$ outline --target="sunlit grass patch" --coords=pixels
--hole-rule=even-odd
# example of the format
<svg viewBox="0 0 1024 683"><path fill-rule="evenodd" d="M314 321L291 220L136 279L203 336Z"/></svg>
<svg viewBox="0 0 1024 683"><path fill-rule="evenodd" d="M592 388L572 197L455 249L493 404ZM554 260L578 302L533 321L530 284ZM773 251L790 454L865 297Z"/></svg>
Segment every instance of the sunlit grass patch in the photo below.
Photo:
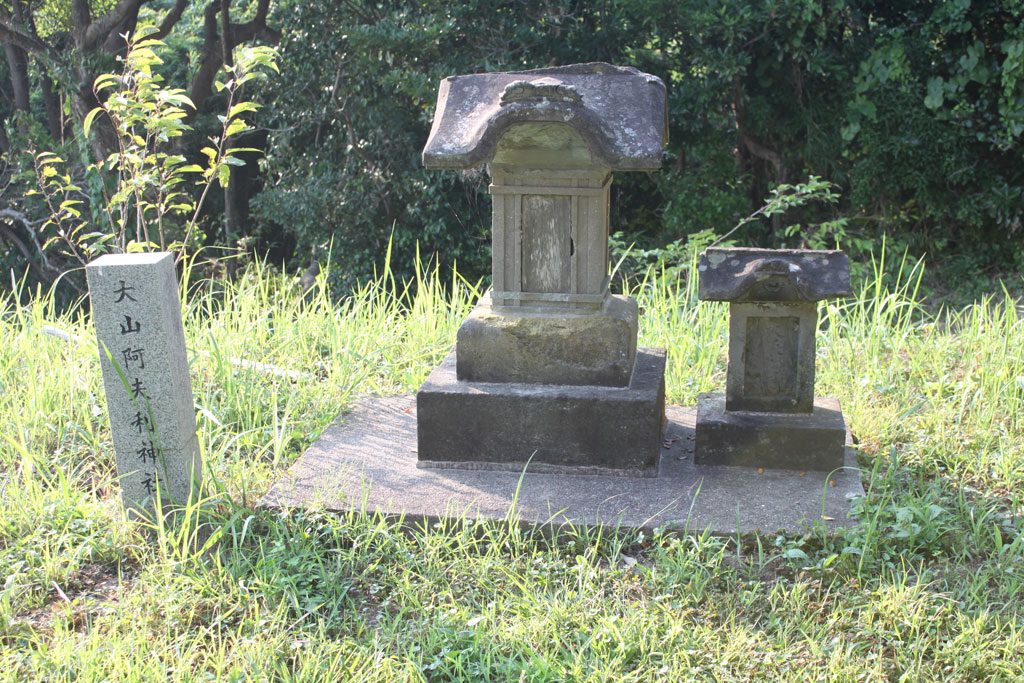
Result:
<svg viewBox="0 0 1024 683"><path fill-rule="evenodd" d="M95 343L87 316L57 313L43 295L26 307L0 302L0 571L0 677L12 680L631 680L1016 679L1024 677L1024 521L1024 323L1008 299L987 299L961 310L930 312L918 303L919 265L880 263L853 298L821 306L817 394L838 396L861 449L867 495L857 506L857 522L838 534L732 539L565 528L555 540L508 523L455 521L412 530L363 511L339 515L257 510L254 503L330 422L362 395L413 392L451 347L459 324L480 292L475 285L426 267L407 285L385 273L338 302L322 280L306 294L273 269L256 263L234 282L188 278L183 312L207 483L202 500L154 525L127 521L120 510ZM726 363L727 308L697 302L692 279L653 273L626 286L644 308L640 344L667 347L669 400L693 404L698 393L722 388ZM117 593L89 590L81 577L91 571L122 579ZM47 324L75 336L70 342L42 333Z"/></svg>

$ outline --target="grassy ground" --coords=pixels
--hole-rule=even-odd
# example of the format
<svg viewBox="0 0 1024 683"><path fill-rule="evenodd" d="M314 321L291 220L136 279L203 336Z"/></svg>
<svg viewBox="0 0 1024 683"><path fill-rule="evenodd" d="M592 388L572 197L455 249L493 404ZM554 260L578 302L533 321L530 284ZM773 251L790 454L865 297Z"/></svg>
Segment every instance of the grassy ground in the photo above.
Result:
<svg viewBox="0 0 1024 683"><path fill-rule="evenodd" d="M817 393L839 396L862 449L868 492L851 527L833 537L681 538L567 530L557 543L507 525L457 522L408 534L368 513L337 516L256 511L254 501L336 415L359 394L412 391L446 352L474 294L469 286L425 273L413 296L385 277L337 308L321 288L300 302L287 279L255 268L236 284L192 282L184 310L202 447L208 471L207 500L172 520L150 526L126 522L120 509L96 351L87 318L54 314L43 298L24 308L0 301L0 579L0 678L14 680L594 680L1024 680L1024 324L1012 304L984 301L937 318L922 310L915 293L918 271L896 266L868 281L855 299L823 308ZM645 310L641 342L669 348L669 400L684 403L724 383L726 312L722 306L695 303L690 283L651 279L634 286ZM296 382L236 367L228 358L246 358L314 374L315 380ZM44 324L82 336L72 343L42 333Z"/></svg>

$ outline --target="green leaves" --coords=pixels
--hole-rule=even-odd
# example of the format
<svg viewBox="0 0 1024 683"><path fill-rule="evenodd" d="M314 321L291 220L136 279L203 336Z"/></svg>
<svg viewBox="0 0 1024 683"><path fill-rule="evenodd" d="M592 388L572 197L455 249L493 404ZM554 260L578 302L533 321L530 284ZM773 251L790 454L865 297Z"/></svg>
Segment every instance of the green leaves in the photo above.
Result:
<svg viewBox="0 0 1024 683"><path fill-rule="evenodd" d="M92 123L96 116L104 111L102 107L96 107L89 112L84 119L83 124L83 128L85 136L88 137Z"/></svg>
<svg viewBox="0 0 1024 683"><path fill-rule="evenodd" d="M937 109L942 106L944 99L943 79L937 76L929 79L927 86L927 94L924 100L924 105L930 109Z"/></svg>
<svg viewBox="0 0 1024 683"><path fill-rule="evenodd" d="M80 197L81 189L73 182L69 173L65 172L66 164L64 159L50 152L40 152L32 156L37 188L30 193L42 197L50 211L40 228L40 240L44 250L64 245L71 256L84 263L87 258L103 253L106 239L101 239L99 235L89 232L90 224L80 208L86 204Z"/></svg>
<svg viewBox="0 0 1024 683"><path fill-rule="evenodd" d="M218 92L228 92L228 103L227 114L218 116L222 129L220 136L210 138L211 145L202 148L201 152L207 159L207 167L201 170L205 183L216 182L225 189L230 185L231 168L245 166L245 161L234 155L245 152L262 153L260 149L235 147L225 150L228 140L253 129L245 120L244 114L257 112L260 107L257 103L246 101L236 102L235 98L243 84L255 78L262 77L268 71L277 72L277 51L267 46L251 46L237 50L234 65L225 67L224 72L228 79L216 83Z"/></svg>
<svg viewBox="0 0 1024 683"><path fill-rule="evenodd" d="M222 187L228 187L230 180L230 166L226 163L217 164L216 171L217 179Z"/></svg>
<svg viewBox="0 0 1024 683"><path fill-rule="evenodd" d="M247 112L257 112L261 106L253 102L245 101L244 102L240 102L231 106L228 112L227 117L228 119L232 119L241 114Z"/></svg>
<svg viewBox="0 0 1024 683"><path fill-rule="evenodd" d="M93 165L95 172L115 175L115 187L109 194L104 208L115 242L120 249L144 250L177 245L186 249L194 233L201 206L213 182L228 187L232 167L246 164L237 154L259 150L237 147L224 151L230 139L252 130L244 117L260 109L254 102L235 101L242 84L269 71L276 71L276 51L265 46L239 49L235 65L225 69L226 79L219 82L219 90L227 92L227 114L217 117L222 125L220 135L212 136L200 152L206 159L205 166L170 151L171 142L192 131L189 119L196 106L183 89L167 87L162 75L155 69L163 63L160 55L165 45L153 36L157 29L142 25L131 39L126 55L118 59L124 65L121 74L102 74L93 81L93 90L101 104L89 112L83 120L83 132L87 137L101 114L106 116L119 140L118 151ZM78 218L77 202L64 202L60 209L69 216ZM39 174L45 179L57 174L47 163L42 163ZM191 191L198 193L199 201L192 201Z"/></svg>
<svg viewBox="0 0 1024 683"><path fill-rule="evenodd" d="M228 123L224 131L224 137L228 138L252 129L241 119L236 118Z"/></svg>

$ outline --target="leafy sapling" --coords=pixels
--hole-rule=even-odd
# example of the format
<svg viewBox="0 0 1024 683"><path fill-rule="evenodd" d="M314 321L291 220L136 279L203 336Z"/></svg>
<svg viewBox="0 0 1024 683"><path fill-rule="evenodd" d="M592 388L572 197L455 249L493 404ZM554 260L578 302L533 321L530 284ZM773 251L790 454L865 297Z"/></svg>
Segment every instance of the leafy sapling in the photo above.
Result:
<svg viewBox="0 0 1024 683"><path fill-rule="evenodd" d="M196 107L181 88L167 88L163 76L154 69L163 63L159 55L165 43L151 37L157 30L152 26L142 26L131 36L126 36L128 52L118 60L124 64L121 73L100 74L92 86L100 105L88 113L82 126L87 137L100 116L106 118L116 133L117 150L90 167L111 179L110 189L105 189L102 212L108 223L105 230L88 233L84 250L133 252L153 249L185 251L198 236L198 222L211 185L227 186L231 167L245 164L238 154L260 150L233 146L234 139L252 129L244 115L257 111L260 105L239 99L243 84L277 70L277 51L264 45L239 48L215 85L218 91L226 93L226 114L218 116L221 126L219 133L208 138L209 144L200 150L206 158L205 166L191 162L180 152L182 137L194 129L188 122Z"/></svg>

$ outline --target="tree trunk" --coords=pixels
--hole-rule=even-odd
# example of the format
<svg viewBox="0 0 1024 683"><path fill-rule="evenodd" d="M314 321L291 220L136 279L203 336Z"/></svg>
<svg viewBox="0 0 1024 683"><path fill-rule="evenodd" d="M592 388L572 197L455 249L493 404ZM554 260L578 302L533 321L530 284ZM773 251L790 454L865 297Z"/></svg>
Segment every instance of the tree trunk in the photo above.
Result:
<svg viewBox="0 0 1024 683"><path fill-rule="evenodd" d="M50 78L44 66L39 65L40 73L40 81L41 91L46 111L47 125L48 130L51 136L56 142L63 142L63 122L59 97L54 87L54 83Z"/></svg>
<svg viewBox="0 0 1024 683"><path fill-rule="evenodd" d="M9 68L14 98L14 109L26 112L30 111L30 98L28 68L28 55L25 49L12 41L4 45ZM21 0L13 0L11 4L11 16L14 22L20 26L25 25L25 12ZM27 125L27 121L22 125Z"/></svg>
<svg viewBox="0 0 1024 683"><path fill-rule="evenodd" d="M11 82L14 98L14 110L28 112L30 108L30 96L28 74L28 60L26 51L12 43L5 43L4 47L10 73Z"/></svg>

